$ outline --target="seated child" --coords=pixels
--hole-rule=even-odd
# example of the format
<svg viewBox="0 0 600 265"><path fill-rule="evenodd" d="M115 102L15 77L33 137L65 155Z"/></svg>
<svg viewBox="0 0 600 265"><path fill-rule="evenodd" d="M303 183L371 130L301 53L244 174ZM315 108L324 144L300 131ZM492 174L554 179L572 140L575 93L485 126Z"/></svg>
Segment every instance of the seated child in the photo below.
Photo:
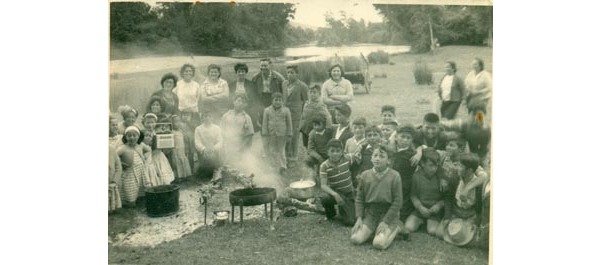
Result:
<svg viewBox="0 0 600 265"><path fill-rule="evenodd" d="M353 155L353 160L356 162L351 165L351 173L353 177L353 183L358 184L357 177L364 171L371 169L373 166L371 159L373 152L373 148L378 145L380 145L382 141L381 132L377 126L370 126L365 129L366 140L361 146Z"/></svg>
<svg viewBox="0 0 600 265"><path fill-rule="evenodd" d="M444 206L443 194L440 190L440 183L441 177L438 168L440 161L440 155L432 148L428 148L423 151L423 156L421 160L419 169L415 172L413 177L410 197L414 207L414 209L406 221L406 229L410 232L415 232L426 220L427 233L434 235L437 229L443 213L442 211Z"/></svg>
<svg viewBox="0 0 600 265"><path fill-rule="evenodd" d="M480 220L481 208L481 194L482 190L480 184L477 188L468 190L466 186L480 178L475 174L480 162L477 154L467 153L459 155L459 173L460 179L456 184L456 186L452 185L449 192L446 194L444 204L444 217L436 232L436 236L442 238L449 243L461 246L470 243L470 240L459 242L452 241L448 234L448 225L455 219L460 219L460 222L472 227L478 224Z"/></svg>
<svg viewBox="0 0 600 265"><path fill-rule="evenodd" d="M411 162L413 165L417 165L420 159L422 154L422 150L427 147L431 147L437 150L444 150L446 145L445 140L441 135L441 130L440 119L438 115L434 113L427 113L424 117L422 125L418 128L413 141L415 146L416 154L411 158Z"/></svg>
<svg viewBox="0 0 600 265"><path fill-rule="evenodd" d="M281 173L287 169L287 162L285 150L286 142L290 141L292 137L292 127L291 114L289 108L283 106L283 97L281 93L277 92L272 94L272 105L264 109L262 124L263 147L267 154L270 162L274 163Z"/></svg>
<svg viewBox="0 0 600 265"><path fill-rule="evenodd" d="M328 128L332 126L332 118L330 113L325 104L321 100L321 89L319 85L315 85L310 87L308 91L308 101L304 105L303 111L300 120L299 128L302 135L304 148L307 148L308 142L309 134L313 127L312 122L315 115L320 114L325 115L326 119L325 128Z"/></svg>
<svg viewBox="0 0 600 265"><path fill-rule="evenodd" d="M350 138L346 141L344 152L346 154L354 154L356 151L362 144L365 139L365 135L366 119L363 117L362 117L355 119L352 123L352 129L354 136Z"/></svg>
<svg viewBox="0 0 600 265"><path fill-rule="evenodd" d="M246 103L246 94L237 94L234 96L233 109L224 114L221 120L221 128L224 134L224 143L225 157L230 160L241 157L240 154L250 150L252 143L252 139L254 130L251 118L244 110Z"/></svg>
<svg viewBox="0 0 600 265"><path fill-rule="evenodd" d="M352 230L351 238L351 242L355 244L361 244L367 241L374 233L373 245L375 248L383 250L389 247L402 225L399 218L400 210L403 201L402 184L399 173L388 167L391 151L382 145L377 145L373 147L373 154L372 156L373 168L362 173L360 177L355 202L355 208L357 220Z"/></svg>
<svg viewBox="0 0 600 265"><path fill-rule="evenodd" d="M355 223L354 200L354 189L349 169L351 161L351 156L343 154L341 141L332 138L327 145L328 159L323 162L320 166L319 174L322 193L321 194L321 202L325 211L327 219L333 220L336 215L335 205L337 204L339 209L339 217L343 224L351 226Z"/></svg>
<svg viewBox="0 0 600 265"><path fill-rule="evenodd" d="M334 135L334 139L340 140L342 143L342 145L345 145L346 141L352 137L353 137L353 134L349 127L349 120L351 113L351 109L347 104L343 103L334 107L335 111L335 120L339 123L333 127Z"/></svg>
<svg viewBox="0 0 600 265"><path fill-rule="evenodd" d="M221 165L222 167L221 155L223 144L223 140L221 128L213 123L211 113L205 109L200 117L201 123L195 130L195 139L194 141L198 157L200 167L198 173L199 177L210 176L211 178L211 182L216 183L221 179Z"/></svg>
<svg viewBox="0 0 600 265"><path fill-rule="evenodd" d="M413 144L413 138L416 132L414 127L408 123L400 127L396 130L395 141L396 149L391 158L391 168L399 172L402 180L404 200L401 213L400 220L405 221L411 213L414 208L410 199L413 175L417 167L412 165L410 162L410 158L416 154Z"/></svg>

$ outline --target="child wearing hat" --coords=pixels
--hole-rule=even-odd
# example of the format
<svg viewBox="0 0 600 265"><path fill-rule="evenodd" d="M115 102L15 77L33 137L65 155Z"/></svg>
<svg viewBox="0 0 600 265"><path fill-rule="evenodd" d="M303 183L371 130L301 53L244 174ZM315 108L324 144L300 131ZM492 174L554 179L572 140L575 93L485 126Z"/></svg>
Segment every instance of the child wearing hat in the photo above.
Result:
<svg viewBox="0 0 600 265"><path fill-rule="evenodd" d="M321 164L319 171L321 192L321 202L325 211L327 219L333 220L336 215L335 205L338 205L339 213L339 218L346 226L351 226L355 223L354 200L354 189L349 169L351 162L351 157L343 152L343 146L340 140L332 139L327 144L328 159Z"/></svg>
<svg viewBox="0 0 600 265"><path fill-rule="evenodd" d="M334 132L334 139L341 141L343 146L344 146L347 140L354 136L349 126L349 120L351 113L351 107L344 103L342 103L334 107L335 111L335 120L339 123L333 127Z"/></svg>
<svg viewBox="0 0 600 265"><path fill-rule="evenodd" d="M444 205L443 195L440 189L440 180L444 177L439 175L444 171L438 170L441 156L432 148L428 148L423 151L423 156L421 160L419 169L415 172L413 177L410 198L414 207L414 209L406 221L406 229L410 232L416 231L425 221L428 234L434 235L437 229L443 213Z"/></svg>
<svg viewBox="0 0 600 265"><path fill-rule="evenodd" d="M372 160L373 164L372 168L362 173L360 177L355 202L357 220L352 230L351 238L351 242L355 244L361 244L367 241L374 233L373 246L378 249L383 250L389 247L402 225L399 218L400 210L403 201L402 186L402 182L399 173L389 167L389 158L391 151L385 146L376 144L373 148Z"/></svg>

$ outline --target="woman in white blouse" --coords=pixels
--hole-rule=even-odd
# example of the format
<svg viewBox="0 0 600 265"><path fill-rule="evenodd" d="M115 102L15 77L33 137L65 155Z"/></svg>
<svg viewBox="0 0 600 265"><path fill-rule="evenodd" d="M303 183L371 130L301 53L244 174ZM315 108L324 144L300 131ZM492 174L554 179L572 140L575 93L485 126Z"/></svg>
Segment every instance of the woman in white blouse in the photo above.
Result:
<svg viewBox="0 0 600 265"><path fill-rule="evenodd" d="M353 100L353 88L351 82L343 77L344 73L342 66L339 64L335 64L329 69L329 73L330 79L324 82L322 86L322 97L323 103L327 105L328 109L333 117L335 117L334 112L335 107L341 105L345 103L349 105ZM337 123L334 118L333 122Z"/></svg>
<svg viewBox="0 0 600 265"><path fill-rule="evenodd" d="M172 90L175 94L179 100L178 108L181 113L182 117L191 117L191 120L185 120L193 129L199 122L198 105L201 97L200 86L197 82L192 79L195 75L195 67L190 64L184 64L181 68L180 73L182 80L177 81L176 87Z"/></svg>
<svg viewBox="0 0 600 265"><path fill-rule="evenodd" d="M207 110L213 113L212 116L219 120L224 113L228 110L229 104L229 87L227 81L221 78L221 67L214 64L208 65L208 77L201 85L200 89L202 98L201 101L201 105L203 110Z"/></svg>
<svg viewBox="0 0 600 265"><path fill-rule="evenodd" d="M445 66L445 70L446 74L442 77L440 82L438 86L438 95L442 103L441 106L441 117L450 120L454 119L461 103L465 95L465 86L463 80L455 74L457 70L455 62L451 61L447 61Z"/></svg>

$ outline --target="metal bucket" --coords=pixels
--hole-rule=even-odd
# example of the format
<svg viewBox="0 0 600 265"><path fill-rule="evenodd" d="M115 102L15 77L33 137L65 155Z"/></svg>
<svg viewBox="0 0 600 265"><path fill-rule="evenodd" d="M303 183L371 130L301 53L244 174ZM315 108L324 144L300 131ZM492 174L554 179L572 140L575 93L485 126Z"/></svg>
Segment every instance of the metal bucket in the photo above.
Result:
<svg viewBox="0 0 600 265"><path fill-rule="evenodd" d="M179 191L180 187L176 185L161 185L159 186L152 187L146 190L146 207L147 215L151 217L159 217L168 216L177 213L179 210Z"/></svg>

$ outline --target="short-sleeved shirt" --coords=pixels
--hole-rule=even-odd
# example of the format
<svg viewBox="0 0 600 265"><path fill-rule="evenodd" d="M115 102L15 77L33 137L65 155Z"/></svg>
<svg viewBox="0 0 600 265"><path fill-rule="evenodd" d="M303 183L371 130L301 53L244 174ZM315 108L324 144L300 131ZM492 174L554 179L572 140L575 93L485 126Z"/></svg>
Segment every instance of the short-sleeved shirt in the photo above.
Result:
<svg viewBox="0 0 600 265"><path fill-rule="evenodd" d="M341 160L336 164L334 164L328 159L321 164L319 172L321 178L327 178L327 184L330 188L338 193L346 195L353 193L353 185L349 169L350 165L350 160L347 156L342 156Z"/></svg>

